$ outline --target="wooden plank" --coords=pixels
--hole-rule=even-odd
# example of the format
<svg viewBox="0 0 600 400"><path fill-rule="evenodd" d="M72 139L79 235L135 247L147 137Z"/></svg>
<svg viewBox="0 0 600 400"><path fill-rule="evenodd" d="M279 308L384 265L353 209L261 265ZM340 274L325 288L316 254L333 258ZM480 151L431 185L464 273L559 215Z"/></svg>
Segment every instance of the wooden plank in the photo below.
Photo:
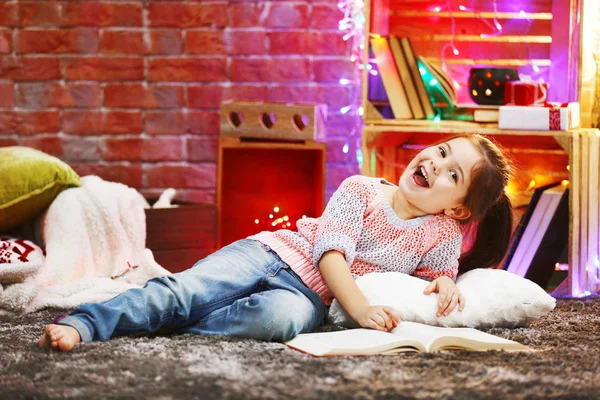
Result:
<svg viewBox="0 0 600 400"><path fill-rule="evenodd" d="M580 64L579 49L579 38L580 36L579 29L573 29L579 26L577 22L579 15L578 9L573 9L574 1L553 1L553 14L562 16L552 21L551 30L551 35L553 39L550 56L552 63L552 67L549 72L549 82L560 82L563 84L553 84L552 89L548 93L548 101L569 102L575 102L579 101L578 97L579 85Z"/></svg>
<svg viewBox="0 0 600 400"><path fill-rule="evenodd" d="M370 17L366 15L366 19L370 21L370 29L365 32L370 32L385 36L389 35L389 16L390 0L370 0L370 12ZM369 3L365 5L368 7ZM366 35L368 41L368 36L370 35ZM369 8L364 9L369 10Z"/></svg>
<svg viewBox="0 0 600 400"><path fill-rule="evenodd" d="M221 103L220 114L220 136L226 136L260 138L309 140L325 137L325 121L327 110L327 106L323 104L296 104L272 103L237 101L226 101Z"/></svg>
<svg viewBox="0 0 600 400"><path fill-rule="evenodd" d="M381 157L380 159L383 165L382 176L387 180L391 182L396 182L396 148L389 146L391 147L384 147L380 153Z"/></svg>
<svg viewBox="0 0 600 400"><path fill-rule="evenodd" d="M455 46L459 52L459 56L454 56L449 48L446 54L447 58L458 59L472 60L483 59L525 60L528 62L533 59L539 59L550 60L550 43L540 43L528 44L509 42L493 42L483 41L479 42L455 40ZM432 39L427 39L420 36L412 35L411 40L415 49L415 53L428 59L433 58L439 58L442 53L442 49L449 41L445 39L440 40Z"/></svg>
<svg viewBox="0 0 600 400"><path fill-rule="evenodd" d="M441 121L437 122L417 120L383 120L379 121L365 121L363 128L363 132L379 132L383 133L402 132L438 134L465 134L476 133L488 135L503 135L530 136L532 140L536 141L540 137L569 137L573 135L573 131L543 131L525 130L499 129L497 124L489 124L459 121Z"/></svg>
<svg viewBox="0 0 600 400"><path fill-rule="evenodd" d="M444 18L437 15L424 16L404 15L406 14L390 16L390 25L389 34L397 36L410 36L412 40L412 36L439 34L450 34L452 31L452 20L449 18ZM501 19L497 21L502 25L502 36L544 36L551 35L551 28L552 24L551 20L525 20ZM483 33L492 33L494 32L481 18L459 18L455 20L455 31L461 35L479 35Z"/></svg>
<svg viewBox="0 0 600 400"><path fill-rule="evenodd" d="M516 2L512 0L498 0L496 3L498 12L509 12L518 13L522 10L528 13L548 13L552 11L552 0L528 0L525 4L522 2ZM391 0L389 5L391 10L433 11L435 6L442 6L445 10L446 2L433 2L430 0ZM493 11L493 6L491 1L487 0L473 0L466 2L463 0L450 0L451 8L457 12L460 5L464 5L478 12L489 11Z"/></svg>
<svg viewBox="0 0 600 400"><path fill-rule="evenodd" d="M594 132L588 133L589 169L589 181L588 185L589 189L588 206L588 237L587 248L588 252L587 256L589 267L588 276L589 274L589 288L590 292L595 292L599 290L598 277L598 270L600 269L599 234L599 190L600 184L599 177L600 137Z"/></svg>
<svg viewBox="0 0 600 400"><path fill-rule="evenodd" d="M580 136L578 132L573 135L572 150L570 157L570 222L570 237L569 244L570 248L569 253L569 274L570 294L575 295L579 295L581 280L580 274L581 270L580 244L581 246L580 235L581 210L580 197L581 184L580 175L581 171L580 158Z"/></svg>

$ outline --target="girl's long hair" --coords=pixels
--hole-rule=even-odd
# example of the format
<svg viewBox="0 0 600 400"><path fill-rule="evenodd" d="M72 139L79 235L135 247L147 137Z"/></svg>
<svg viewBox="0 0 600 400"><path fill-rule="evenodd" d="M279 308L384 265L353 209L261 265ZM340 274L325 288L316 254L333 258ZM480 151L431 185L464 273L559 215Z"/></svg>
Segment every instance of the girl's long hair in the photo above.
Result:
<svg viewBox="0 0 600 400"><path fill-rule="evenodd" d="M471 173L471 183L463 203L470 211L471 215L468 219L459 221L464 225L468 225L468 231L473 233L474 239L469 250L462 254L459 260L459 275L476 268L487 268L497 265L504 257L509 247L512 229L513 213L511 202L505 191L511 172L510 164L498 146L486 137L476 135L459 136L468 139L483 156L483 161L477 164Z"/></svg>

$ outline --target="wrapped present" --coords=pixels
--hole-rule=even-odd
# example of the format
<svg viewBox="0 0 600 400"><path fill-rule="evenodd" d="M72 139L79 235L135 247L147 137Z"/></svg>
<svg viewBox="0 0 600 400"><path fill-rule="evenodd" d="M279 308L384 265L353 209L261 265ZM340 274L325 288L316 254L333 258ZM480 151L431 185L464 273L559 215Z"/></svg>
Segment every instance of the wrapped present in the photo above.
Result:
<svg viewBox="0 0 600 400"><path fill-rule="evenodd" d="M501 106L499 113L499 128L504 129L535 130L567 130L579 127L580 121L580 112L579 103L574 102L572 103L547 103L543 106Z"/></svg>
<svg viewBox="0 0 600 400"><path fill-rule="evenodd" d="M509 81L505 83L504 98L505 103L511 105L525 106L532 105L543 105L546 101L547 98L548 84L539 82L529 81Z"/></svg>

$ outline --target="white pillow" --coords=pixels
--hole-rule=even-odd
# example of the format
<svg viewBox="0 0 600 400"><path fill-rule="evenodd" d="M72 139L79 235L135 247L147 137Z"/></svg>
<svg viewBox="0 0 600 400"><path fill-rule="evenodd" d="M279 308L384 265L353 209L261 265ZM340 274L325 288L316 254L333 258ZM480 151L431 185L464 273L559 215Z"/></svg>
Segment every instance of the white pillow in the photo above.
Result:
<svg viewBox="0 0 600 400"><path fill-rule="evenodd" d="M357 278L356 282L370 305L380 305L392 307L400 313L402 320L449 327L510 327L525 326L551 311L555 306L556 300L547 293L539 286L531 281L503 270L489 269L474 269L457 278L457 286L465 298L465 307L460 313L457 306L448 316L437 317L437 292L427 296L423 292L429 282L406 274L397 272L373 273ZM356 322L351 319L335 299L329 310L329 319L331 323L351 327L357 327Z"/></svg>

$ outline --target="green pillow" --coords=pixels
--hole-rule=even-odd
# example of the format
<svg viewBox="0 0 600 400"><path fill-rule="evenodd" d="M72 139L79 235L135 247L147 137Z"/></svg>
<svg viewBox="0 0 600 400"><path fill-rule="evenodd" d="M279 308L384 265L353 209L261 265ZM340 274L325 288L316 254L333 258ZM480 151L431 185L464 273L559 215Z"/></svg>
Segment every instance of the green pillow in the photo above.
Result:
<svg viewBox="0 0 600 400"><path fill-rule="evenodd" d="M44 211L61 191L67 188L81 185L79 177L71 167L57 158L31 148L17 146L0 148L0 232L7 232Z"/></svg>

